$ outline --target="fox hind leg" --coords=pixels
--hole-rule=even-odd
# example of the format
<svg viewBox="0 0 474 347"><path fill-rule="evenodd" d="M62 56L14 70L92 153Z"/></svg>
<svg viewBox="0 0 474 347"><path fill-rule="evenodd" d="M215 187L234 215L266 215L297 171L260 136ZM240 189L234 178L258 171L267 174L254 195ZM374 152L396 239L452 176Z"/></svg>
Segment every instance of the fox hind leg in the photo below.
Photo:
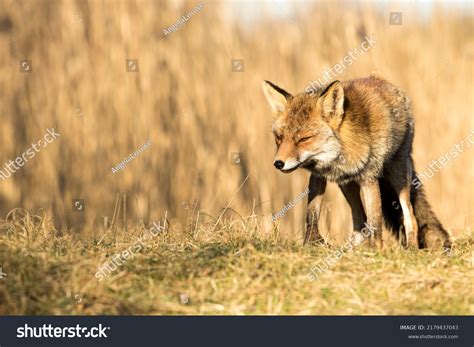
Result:
<svg viewBox="0 0 474 347"><path fill-rule="evenodd" d="M401 205L403 216L403 221L405 232L406 242L409 247L418 248L418 225L410 199L410 184L408 187L404 187L399 194L400 205Z"/></svg>
<svg viewBox="0 0 474 347"><path fill-rule="evenodd" d="M388 165L387 165L385 173L387 179L394 189L398 197L403 217L403 228L405 232L406 246L410 247L419 248L418 239L418 224L415 215L413 206L410 198L412 186L413 167L411 157L408 155L405 156L401 155L396 155Z"/></svg>

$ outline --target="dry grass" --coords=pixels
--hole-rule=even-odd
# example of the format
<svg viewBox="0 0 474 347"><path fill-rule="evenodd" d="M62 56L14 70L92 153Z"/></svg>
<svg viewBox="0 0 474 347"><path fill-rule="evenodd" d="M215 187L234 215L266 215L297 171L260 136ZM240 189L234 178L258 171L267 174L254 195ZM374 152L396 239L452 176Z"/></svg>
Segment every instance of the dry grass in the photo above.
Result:
<svg viewBox="0 0 474 347"><path fill-rule="evenodd" d="M324 67L331 67L360 44L365 35L373 35L378 43L340 75L341 79L364 76L376 70L404 89L412 99L416 123L414 157L419 172L466 137L474 122L473 71L474 41L473 4L460 11L436 5L428 18L408 3L379 6L369 3L309 2L294 9L290 19L284 12L274 16L256 3L210 1L179 30L165 37L162 32L199 3L190 1L173 4L162 1L34 1L0 0L0 165L12 160L41 138L47 128L55 127L62 135L11 177L0 183L0 212L2 216L18 206L34 213L40 210L48 224L37 228L16 226L9 228L10 236L1 235L2 266L9 273L8 282L0 282L0 310L5 313L212 313L466 313L473 308L466 281L473 217L474 150L467 149L426 183L428 198L442 221L462 242L453 258L440 258L436 252L353 253L344 258L334 271L316 284L305 283L305 269L326 250L299 246L305 203L300 203L273 227L269 217L306 189L308 174L300 171L286 176L272 168L274 145L270 132L271 114L260 88L261 79L269 79L293 92L304 90L310 80L320 78ZM143 226L163 216L167 210L174 226L166 238L155 242L104 284L95 284L92 271L104 257L128 242ZM334 243L342 242L350 228L349 211L340 193L331 185L327 197L332 204L321 222L325 236ZM228 206L214 232L179 237L191 227L218 215ZM119 173L112 174L111 168L149 139L153 145ZM113 230L128 229L101 247L95 244L109 228L103 217L113 218ZM403 11L403 26L388 25L388 11ZM226 11L245 8L262 16L250 21L248 10L237 16L228 16ZM139 59L139 73L126 72L125 59ZM33 73L19 73L19 59L31 59ZM73 212L72 200L82 197L87 205L84 213ZM176 297L180 291L190 294L192 305L178 305ZM231 59L244 59L245 72L231 71ZM79 305L71 301L71 295L80 291L87 298ZM403 303L386 303L399 287ZM231 152L241 152L241 165L231 164ZM118 192L127 196L125 204L115 204ZM429 288L435 295L418 302ZM366 291L378 293L365 300ZM294 295L290 305L286 295Z"/></svg>
<svg viewBox="0 0 474 347"><path fill-rule="evenodd" d="M282 240L276 233L260 237L260 222L255 215L235 221L224 221L213 231L215 219L185 227L172 224L170 228L146 243L146 247L101 281L94 277L97 268L117 253L126 249L138 239L145 229L138 226L127 233L109 234L102 240L87 237L75 238L68 234L56 237L42 218L29 216L16 211L2 224L0 240L0 254L7 277L0 281L0 314L269 314L346 314L351 315L378 314L426 314L465 315L474 313L473 269L474 258L472 237L460 240L456 249L450 256L434 251L402 251L396 247L388 247L382 252L361 248L347 253L329 270L312 283L307 278L308 270L337 249L311 246L302 247L295 242Z"/></svg>

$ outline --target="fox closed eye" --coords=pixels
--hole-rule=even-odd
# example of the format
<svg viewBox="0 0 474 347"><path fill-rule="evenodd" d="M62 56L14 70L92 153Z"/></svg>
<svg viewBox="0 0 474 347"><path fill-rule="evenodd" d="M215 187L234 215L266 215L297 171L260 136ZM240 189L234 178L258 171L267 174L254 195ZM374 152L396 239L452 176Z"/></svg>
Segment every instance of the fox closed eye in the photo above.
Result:
<svg viewBox="0 0 474 347"><path fill-rule="evenodd" d="M296 142L299 143L300 143L308 140L314 137L315 136L309 136L301 138Z"/></svg>
<svg viewBox="0 0 474 347"><path fill-rule="evenodd" d="M277 145L281 143L283 138L283 136L279 134L274 134L275 138L275 141Z"/></svg>

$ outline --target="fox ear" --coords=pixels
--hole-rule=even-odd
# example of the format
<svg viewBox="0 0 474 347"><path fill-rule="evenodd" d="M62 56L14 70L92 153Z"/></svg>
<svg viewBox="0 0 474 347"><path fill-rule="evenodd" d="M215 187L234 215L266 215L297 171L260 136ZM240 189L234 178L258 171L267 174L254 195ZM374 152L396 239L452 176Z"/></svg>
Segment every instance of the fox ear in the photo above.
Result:
<svg viewBox="0 0 474 347"><path fill-rule="evenodd" d="M318 104L322 107L323 114L328 117L334 117L339 118L343 115L344 111L343 107L344 103L344 91L342 85L340 81L336 80L329 84L326 88L321 94L318 100Z"/></svg>
<svg viewBox="0 0 474 347"><path fill-rule="evenodd" d="M277 86L270 82L265 80L262 84L263 91L268 102L272 110L275 114L279 114L285 110L289 99L292 97L289 93Z"/></svg>

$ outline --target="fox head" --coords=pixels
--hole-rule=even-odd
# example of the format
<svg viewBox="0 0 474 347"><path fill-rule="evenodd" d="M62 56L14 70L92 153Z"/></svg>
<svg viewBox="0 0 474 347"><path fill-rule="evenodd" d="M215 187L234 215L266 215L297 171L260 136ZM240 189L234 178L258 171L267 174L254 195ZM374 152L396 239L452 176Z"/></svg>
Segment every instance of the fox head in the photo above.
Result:
<svg viewBox="0 0 474 347"><path fill-rule="evenodd" d="M272 130L277 147L277 151L274 160L274 166L286 174L300 167L311 169L329 168L340 155L342 147L338 134L338 130L342 122L344 111L344 92L341 82L335 81L326 87L313 94L305 93L294 96L269 81L263 81L262 85L265 96L275 116Z"/></svg>

